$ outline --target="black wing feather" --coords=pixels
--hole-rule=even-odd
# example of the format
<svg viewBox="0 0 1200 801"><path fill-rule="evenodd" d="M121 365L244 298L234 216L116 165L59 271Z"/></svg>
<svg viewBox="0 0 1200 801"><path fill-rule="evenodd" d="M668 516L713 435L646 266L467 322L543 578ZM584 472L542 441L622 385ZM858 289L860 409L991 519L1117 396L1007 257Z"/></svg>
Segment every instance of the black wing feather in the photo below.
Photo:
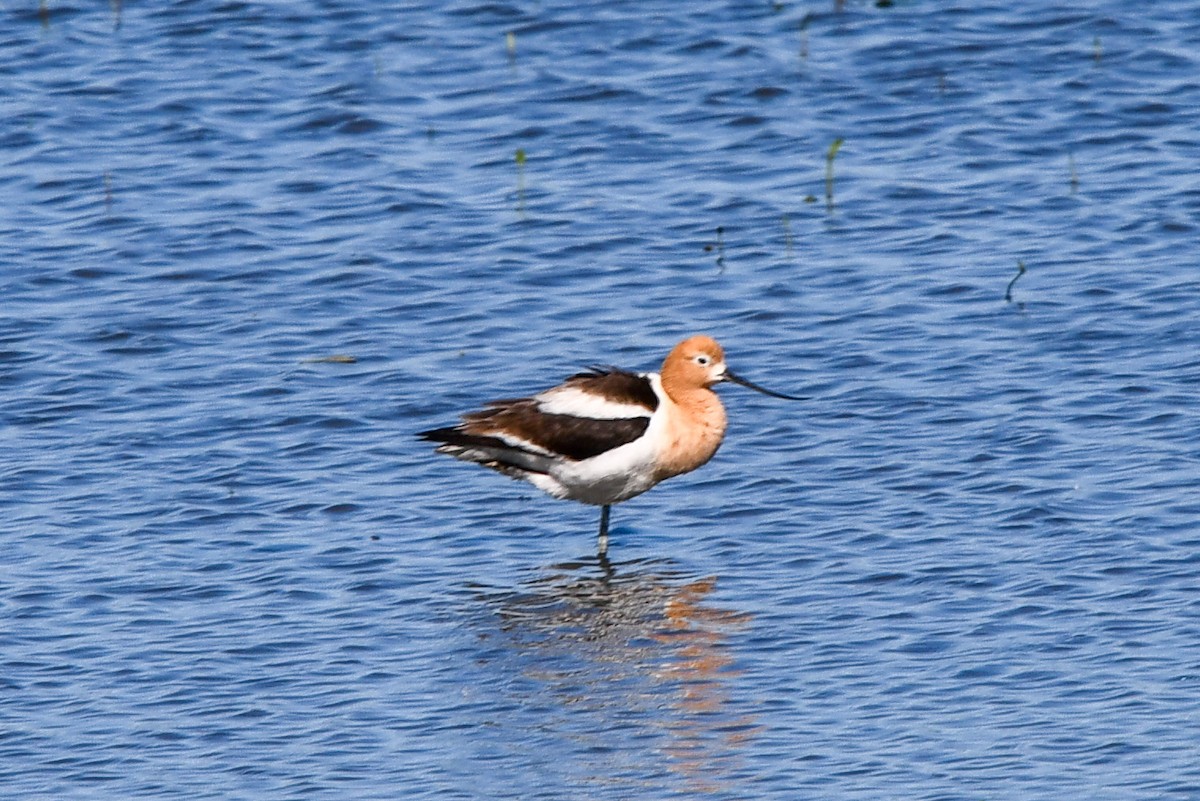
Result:
<svg viewBox="0 0 1200 801"><path fill-rule="evenodd" d="M596 419L564 414L553 414L542 411L538 400L531 398L504 399L487 403L483 410L463 415L463 421L456 426L428 430L418 434L422 439L443 443L448 453L460 454L474 448L497 464L488 464L498 469L505 466L528 470L531 459L546 459L546 455L507 440L506 435L553 454L579 461L594 457L638 439L644 434L659 401L647 376L609 367L592 367L589 372L578 373L568 378L562 386L575 388L617 403L637 406L646 410L646 414L625 418Z"/></svg>

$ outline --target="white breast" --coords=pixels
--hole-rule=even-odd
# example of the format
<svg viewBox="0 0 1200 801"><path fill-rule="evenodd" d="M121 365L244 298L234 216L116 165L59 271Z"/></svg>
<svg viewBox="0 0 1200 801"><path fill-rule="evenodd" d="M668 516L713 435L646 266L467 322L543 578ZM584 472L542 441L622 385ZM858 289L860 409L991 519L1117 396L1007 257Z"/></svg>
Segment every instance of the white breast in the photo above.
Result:
<svg viewBox="0 0 1200 801"><path fill-rule="evenodd" d="M662 389L658 374L647 374L659 403L644 434L636 440L594 457L578 462L563 461L554 465L548 477L556 486L556 493L539 484L543 490L584 503L603 505L621 502L647 491L657 483L656 475L658 463L663 451L668 416L674 408L674 404ZM639 409L643 417L647 414L646 408L617 404L611 404L618 407Z"/></svg>

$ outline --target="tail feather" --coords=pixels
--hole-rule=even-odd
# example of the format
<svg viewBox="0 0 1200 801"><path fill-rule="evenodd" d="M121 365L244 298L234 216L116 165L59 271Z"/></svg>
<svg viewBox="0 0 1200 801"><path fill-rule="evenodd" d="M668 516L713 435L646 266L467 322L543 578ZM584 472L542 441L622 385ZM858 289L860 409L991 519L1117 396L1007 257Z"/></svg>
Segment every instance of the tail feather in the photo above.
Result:
<svg viewBox="0 0 1200 801"><path fill-rule="evenodd" d="M550 467L550 457L519 448L496 436L470 434L456 427L447 427L420 432L418 436L425 440L440 443L435 450L462 460L479 464L515 478L525 478L530 474L548 474Z"/></svg>

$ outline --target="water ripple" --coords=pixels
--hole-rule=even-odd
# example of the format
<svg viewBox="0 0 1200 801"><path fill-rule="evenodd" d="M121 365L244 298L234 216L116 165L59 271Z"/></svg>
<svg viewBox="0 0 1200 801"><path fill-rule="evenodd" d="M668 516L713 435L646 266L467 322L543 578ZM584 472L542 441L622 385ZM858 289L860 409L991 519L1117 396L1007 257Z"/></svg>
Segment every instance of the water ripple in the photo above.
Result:
<svg viewBox="0 0 1200 801"><path fill-rule="evenodd" d="M0 18L4 211L0 212L0 447L1 569L0 785L12 798L80 798L434 798L878 798L1055 797L1196 797L1197 575L1197 283L1189 257L1199 204L1186 178L1196 161L1198 22L1181 1L1140 9L840 3L810 10L781 3L535 6L471 1L434 9L228 3L21 7ZM652 370L675 339L702 329L721 338L736 371L813 400L794 406L728 388L729 436L713 463L616 509L611 565L580 557L594 542L595 513L432 455L411 434L488 399L532 391L596 361Z"/></svg>

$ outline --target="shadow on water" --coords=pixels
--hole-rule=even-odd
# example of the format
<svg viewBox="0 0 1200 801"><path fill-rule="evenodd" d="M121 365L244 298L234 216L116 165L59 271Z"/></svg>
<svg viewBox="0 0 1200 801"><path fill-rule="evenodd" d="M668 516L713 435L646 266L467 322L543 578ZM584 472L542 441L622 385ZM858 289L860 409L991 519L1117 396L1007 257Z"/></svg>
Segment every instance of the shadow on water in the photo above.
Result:
<svg viewBox="0 0 1200 801"><path fill-rule="evenodd" d="M633 786L668 778L683 783L692 795L729 792L744 751L758 728L752 713L731 701L731 684L737 676L727 639L748 624L750 615L710 604L717 577L692 577L661 559L619 562L593 557L549 566L510 591L475 586L478 599L492 611L499 628L487 635L497 682L515 679L506 685L523 706L551 706L558 711L548 716L575 752L594 763L580 766L582 781L612 784L615 774ZM539 725L544 726L548 717L538 716Z"/></svg>

